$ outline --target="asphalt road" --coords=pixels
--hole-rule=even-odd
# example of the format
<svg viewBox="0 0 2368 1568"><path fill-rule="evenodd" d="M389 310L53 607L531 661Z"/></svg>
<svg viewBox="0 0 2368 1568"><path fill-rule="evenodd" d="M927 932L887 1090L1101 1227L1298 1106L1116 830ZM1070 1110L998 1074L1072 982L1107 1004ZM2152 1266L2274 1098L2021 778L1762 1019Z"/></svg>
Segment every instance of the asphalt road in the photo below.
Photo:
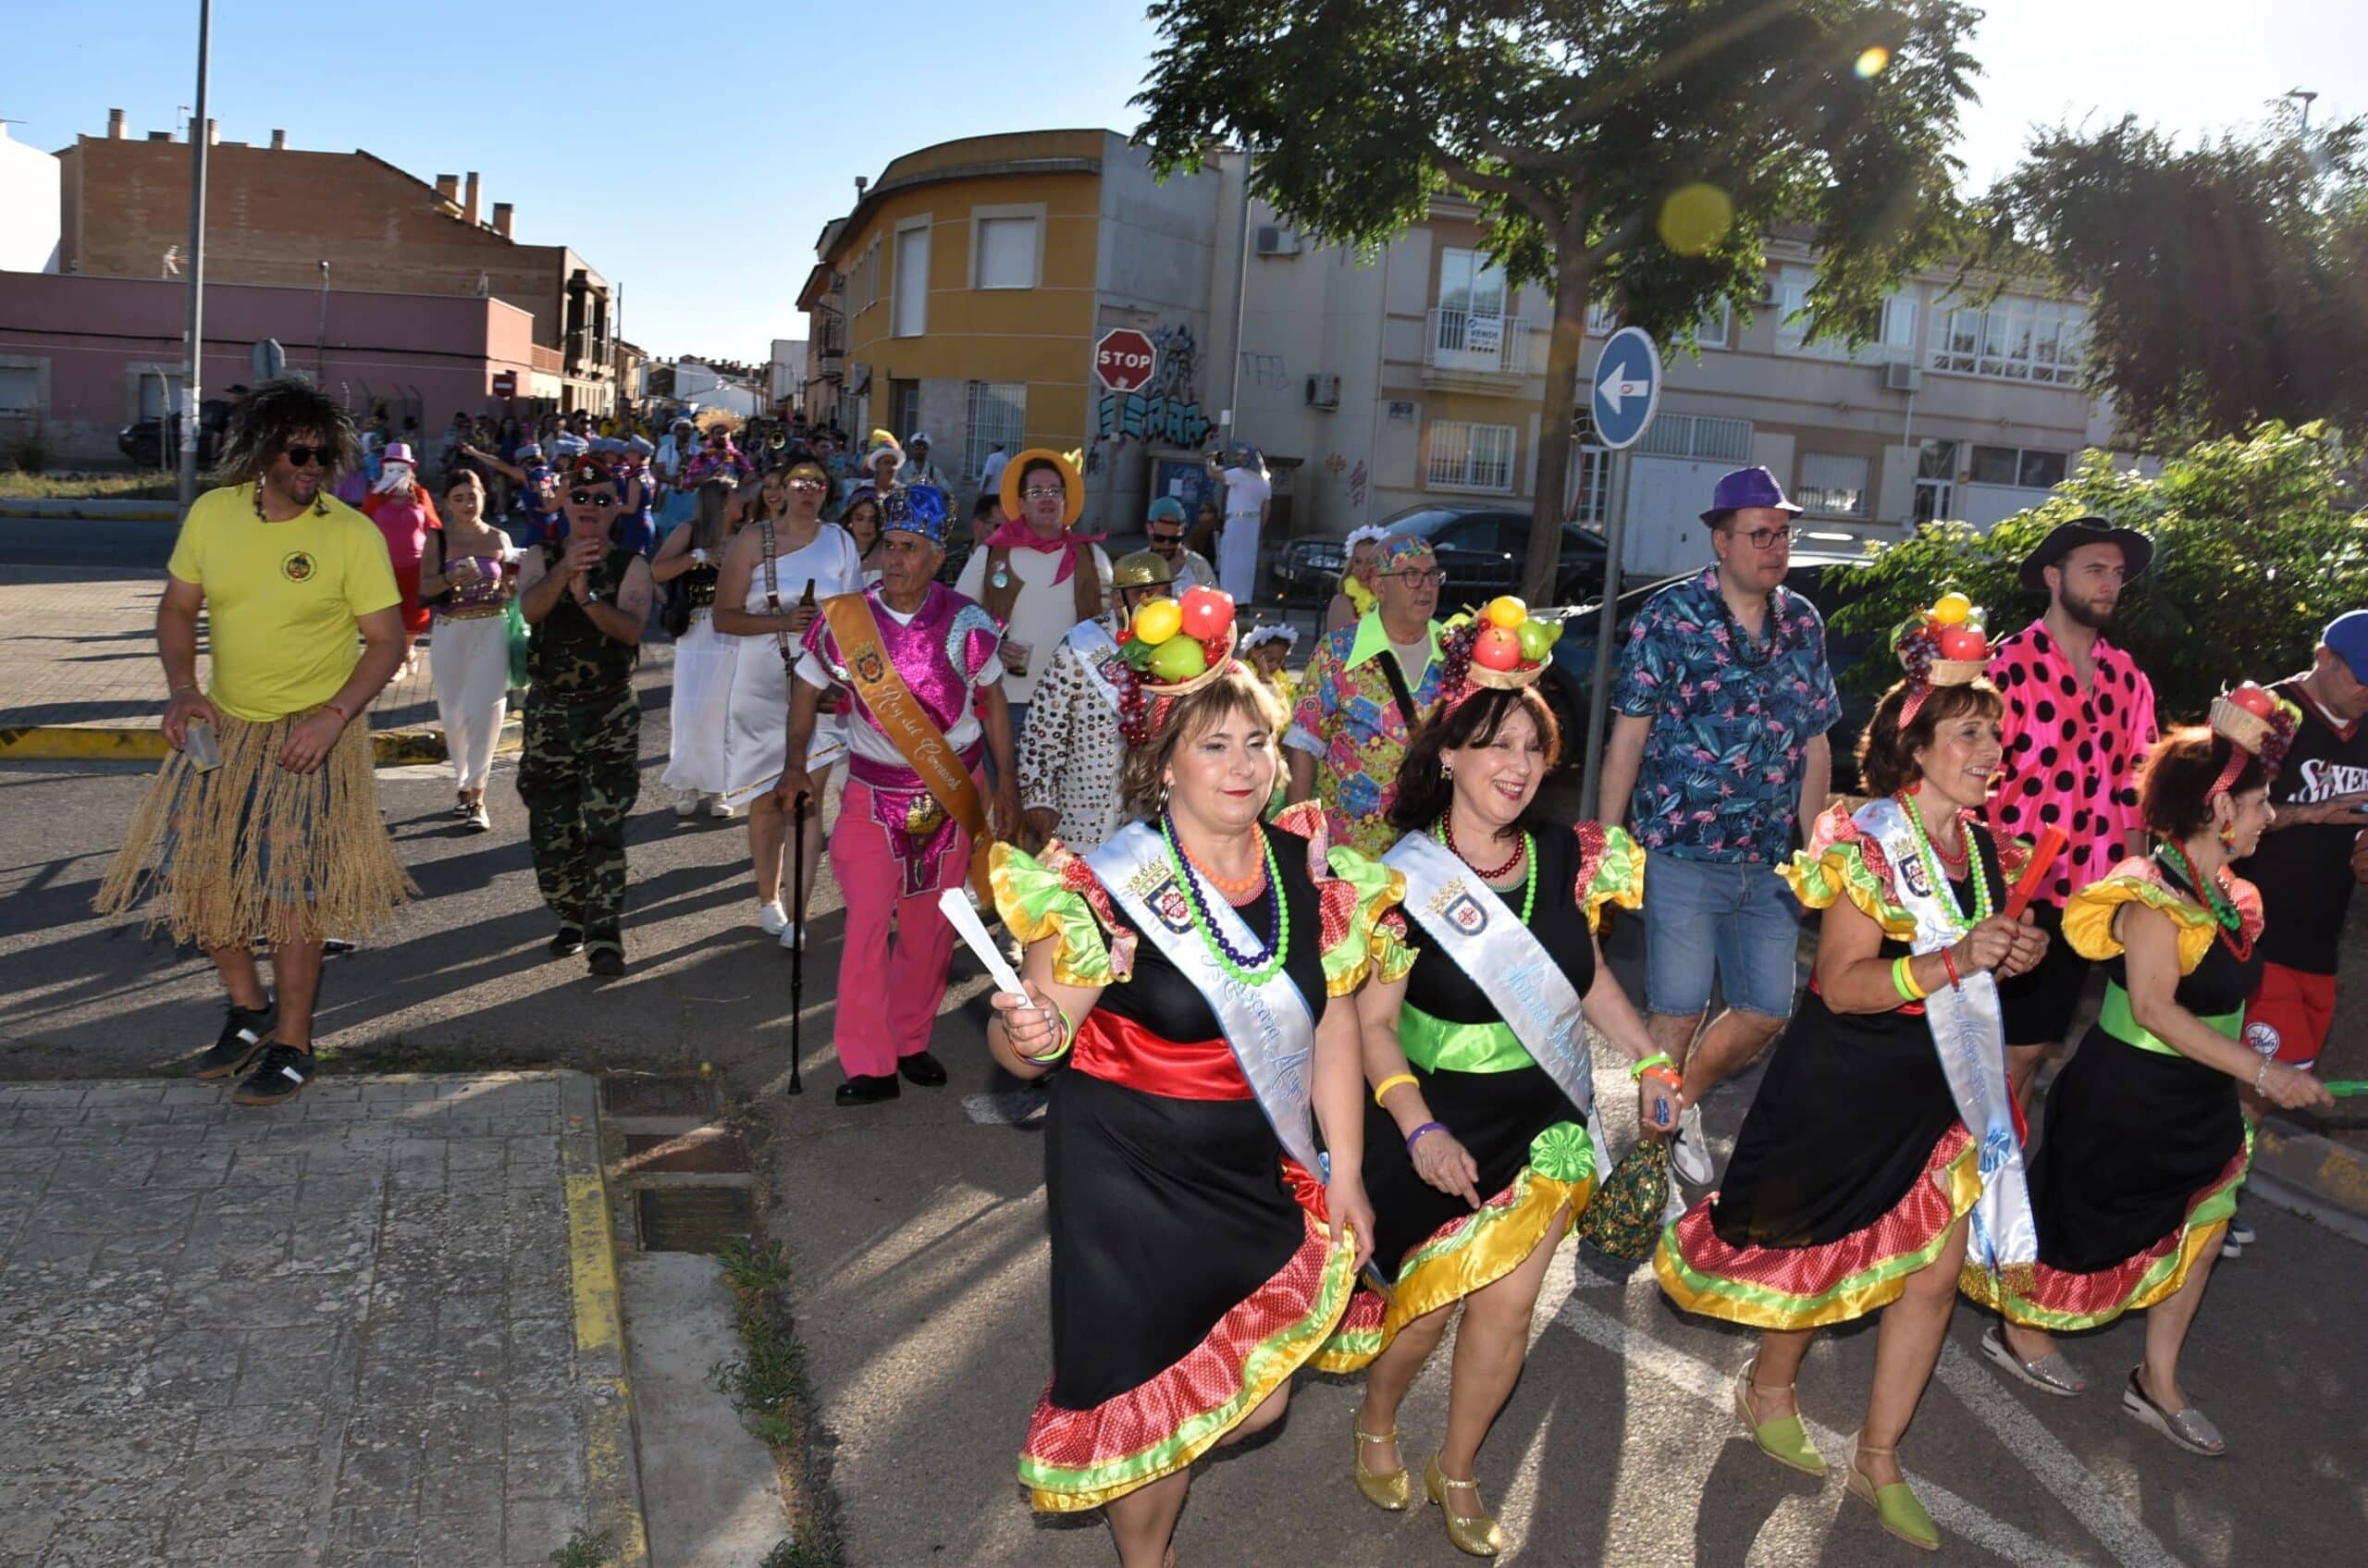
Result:
<svg viewBox="0 0 2368 1568"><path fill-rule="evenodd" d="M632 823L631 974L605 983L541 953L551 925L535 897L509 761L497 766L493 834L457 832L440 769L381 773L388 821L426 896L359 953L328 965L322 1041L352 1070L530 1064L715 1068L767 1132L768 1223L798 1268L799 1327L822 1402L831 1472L856 1563L1102 1564L1111 1560L1100 1528L1032 1520L1012 1475L1017 1442L1046 1373L1040 1125L1024 1118L1030 1100L988 1064L980 1035L983 981L962 965L937 1041L956 1082L861 1112L832 1106L836 895L824 880L806 983L803 1097L786 1097L789 957L754 930L739 823L675 820L657 782L665 743L663 679L652 678L643 801ZM2096 1387L2081 1401L2052 1401L2000 1381L1976 1353L1980 1321L1967 1308L1903 1454L1948 1535L1947 1560L2197 1568L2263 1562L2358 1562L2368 1510L2368 1272L2353 1241L2255 1198L2246 1206L2262 1241L2216 1275L2185 1364L2186 1387L2227 1434L2232 1454L2208 1462L2175 1451L2117 1410L2117 1384L2138 1354L2140 1326L2128 1322L2066 1346ZM1673 1313L1649 1283L1565 1246L1541 1307L1530 1366L1482 1457L1479 1478L1516 1544L1508 1561L1539 1563L1879 1563L1910 1560L1860 1503L1761 1459L1735 1434L1725 1386L1750 1351L1748 1338ZM172 1072L218 1028L218 1001L204 961L92 919L88 901L145 782L140 770L22 764L0 770L0 1076L23 1079ZM1363 1504L1348 1479L1353 1382L1307 1377L1278 1432L1202 1468L1178 1541L1187 1566L1456 1562L1428 1511L1386 1516ZM1802 1400L1831 1457L1862 1409L1874 1343L1865 1326L1824 1336L1803 1371ZM1443 1358L1404 1412L1410 1451L1436 1442L1444 1406ZM1730 1138L1752 1091L1748 1077L1711 1099L1713 1132Z"/></svg>

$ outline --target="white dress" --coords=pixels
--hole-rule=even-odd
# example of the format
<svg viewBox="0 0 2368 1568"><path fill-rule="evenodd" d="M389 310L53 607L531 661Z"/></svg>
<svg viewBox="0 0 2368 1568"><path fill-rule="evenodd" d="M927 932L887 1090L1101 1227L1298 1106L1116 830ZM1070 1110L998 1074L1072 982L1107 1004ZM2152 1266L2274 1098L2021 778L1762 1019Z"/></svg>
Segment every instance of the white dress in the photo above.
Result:
<svg viewBox="0 0 2368 1568"><path fill-rule="evenodd" d="M775 787L785 766L791 688L779 638L770 633L758 636L723 636L721 640L732 646L725 724L723 799L731 806L743 805ZM795 607L811 578L817 600L862 590L864 583L859 555L850 536L839 525L825 524L808 546L775 557L775 591L783 611ZM808 750L808 772L818 779L844 755L843 718L832 715L819 716ZM761 554L743 608L752 613L771 613ZM795 636L788 642L792 658L799 651Z"/></svg>
<svg viewBox="0 0 2368 1568"><path fill-rule="evenodd" d="M711 603L695 608L684 634L675 640L670 723L670 759L662 782L672 788L719 796L726 789L726 714L735 640L713 629ZM711 600L714 570L696 567L678 581L688 582L702 571L708 574L707 597Z"/></svg>

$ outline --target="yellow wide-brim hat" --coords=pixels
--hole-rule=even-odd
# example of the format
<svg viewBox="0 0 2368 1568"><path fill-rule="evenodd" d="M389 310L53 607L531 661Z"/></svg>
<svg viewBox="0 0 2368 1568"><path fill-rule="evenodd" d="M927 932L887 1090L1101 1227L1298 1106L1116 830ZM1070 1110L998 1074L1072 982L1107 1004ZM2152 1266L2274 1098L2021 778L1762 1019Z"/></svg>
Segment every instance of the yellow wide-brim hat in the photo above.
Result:
<svg viewBox="0 0 2368 1568"><path fill-rule="evenodd" d="M1066 500L1063 527L1072 527L1081 515L1085 500L1083 477L1076 460L1069 455L1048 449L1024 449L1008 462L1001 479L1000 496L1006 517L1017 520L1022 516L1020 489L1022 474L1032 464L1041 461L1054 464L1062 474Z"/></svg>

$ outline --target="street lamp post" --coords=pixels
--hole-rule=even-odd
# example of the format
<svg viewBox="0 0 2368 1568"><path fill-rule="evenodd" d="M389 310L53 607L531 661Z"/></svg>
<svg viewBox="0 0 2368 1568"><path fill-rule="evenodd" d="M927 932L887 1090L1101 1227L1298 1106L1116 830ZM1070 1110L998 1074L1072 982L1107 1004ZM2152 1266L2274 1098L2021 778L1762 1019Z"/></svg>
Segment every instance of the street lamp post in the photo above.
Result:
<svg viewBox="0 0 2368 1568"><path fill-rule="evenodd" d="M177 490L179 509L185 513L194 500L201 426L204 279L208 141L208 59L210 38L210 0L200 0L195 107L190 129L192 155L189 296L186 371L182 411L179 426L180 443Z"/></svg>

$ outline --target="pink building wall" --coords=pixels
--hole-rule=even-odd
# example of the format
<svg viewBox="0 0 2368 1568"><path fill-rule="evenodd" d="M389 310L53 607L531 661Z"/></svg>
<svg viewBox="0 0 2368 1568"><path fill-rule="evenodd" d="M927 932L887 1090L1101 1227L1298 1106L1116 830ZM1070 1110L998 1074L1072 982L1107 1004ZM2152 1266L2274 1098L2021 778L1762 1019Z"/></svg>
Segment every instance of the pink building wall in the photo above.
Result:
<svg viewBox="0 0 2368 1568"><path fill-rule="evenodd" d="M253 382L252 347L265 337L280 342L290 368L306 373L361 417L378 400L395 415L416 414L422 437L432 438L459 412L501 414L506 406L491 393L494 375L513 370L522 392L532 385L532 314L494 299L336 291L315 290L244 285L207 286L202 390L217 398L232 384ZM117 433L140 416L142 373L177 377L182 359L188 295L181 281L0 272L0 366L35 371L36 406L29 412L0 413L0 443L38 427L57 467L121 466Z"/></svg>

